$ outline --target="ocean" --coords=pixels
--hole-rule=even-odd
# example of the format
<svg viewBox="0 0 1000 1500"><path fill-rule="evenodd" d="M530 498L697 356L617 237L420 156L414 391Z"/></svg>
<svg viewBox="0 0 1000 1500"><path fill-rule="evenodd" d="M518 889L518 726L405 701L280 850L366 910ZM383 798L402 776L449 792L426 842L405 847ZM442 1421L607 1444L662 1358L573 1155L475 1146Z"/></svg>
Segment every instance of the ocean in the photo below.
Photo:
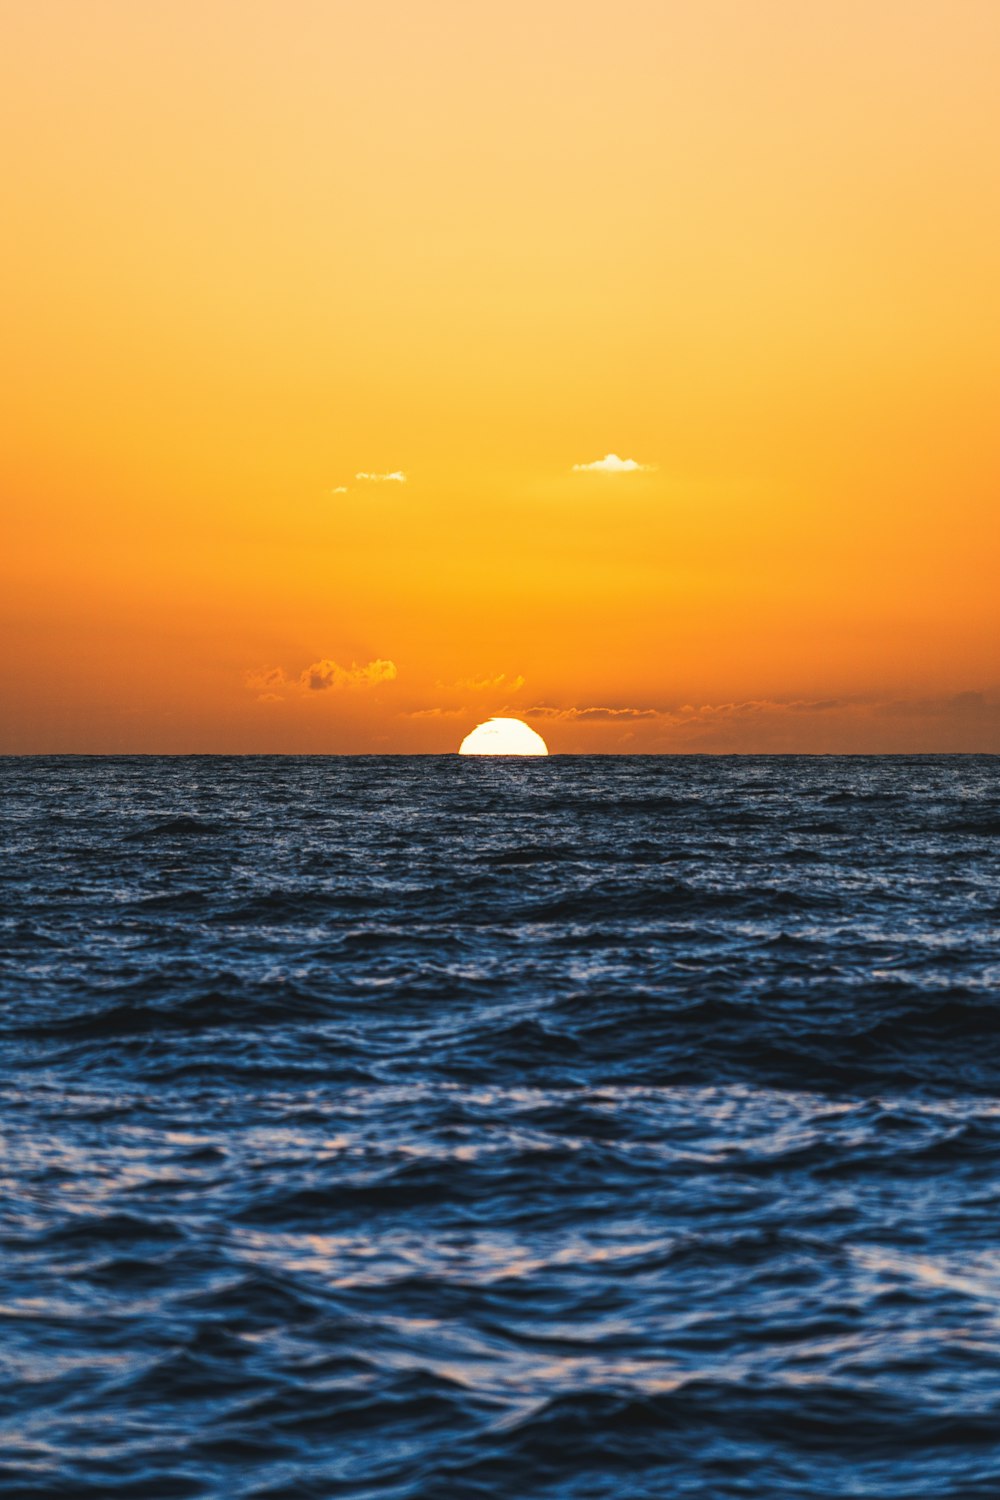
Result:
<svg viewBox="0 0 1000 1500"><path fill-rule="evenodd" d="M3 761L0 1000L0 1496L109 1499L605 1500L989 1497L1000 1495L1000 765L998 757L554 757L532 760L449 758L28 758Z"/></svg>

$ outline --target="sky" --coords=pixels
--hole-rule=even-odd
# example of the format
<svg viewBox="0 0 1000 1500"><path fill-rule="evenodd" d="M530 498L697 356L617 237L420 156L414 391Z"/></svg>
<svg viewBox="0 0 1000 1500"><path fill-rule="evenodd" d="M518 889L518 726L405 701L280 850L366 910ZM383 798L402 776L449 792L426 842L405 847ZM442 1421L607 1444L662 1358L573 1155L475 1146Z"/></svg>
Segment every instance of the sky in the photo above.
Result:
<svg viewBox="0 0 1000 1500"><path fill-rule="evenodd" d="M11 752L448 752L490 714L525 718L556 752L1000 751L1000 193L1000 9L995 0L420 0L173 0L0 0L0 217L3 545L0 551L0 750Z"/></svg>

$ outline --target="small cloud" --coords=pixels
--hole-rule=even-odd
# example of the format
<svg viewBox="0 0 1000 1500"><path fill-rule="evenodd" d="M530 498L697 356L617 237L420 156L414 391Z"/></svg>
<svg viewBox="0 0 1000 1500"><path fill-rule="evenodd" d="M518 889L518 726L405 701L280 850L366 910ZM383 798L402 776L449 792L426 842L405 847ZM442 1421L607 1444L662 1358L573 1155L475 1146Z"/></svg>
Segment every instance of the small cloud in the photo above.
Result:
<svg viewBox="0 0 1000 1500"><path fill-rule="evenodd" d="M312 664L303 671L299 680L302 687L312 692L358 686L368 686L395 680L397 676L397 668L391 660L377 659L361 666L354 662L348 669L329 659L323 659Z"/></svg>
<svg viewBox="0 0 1000 1500"><path fill-rule="evenodd" d="M573 464L573 472L591 472L611 474L619 474L654 471L656 465L642 464L630 458L623 459L613 453L609 453L602 458L588 463Z"/></svg>
<svg viewBox="0 0 1000 1500"><path fill-rule="evenodd" d="M257 692L259 701L277 701L288 684L283 669L279 667L263 667L246 673L246 684L249 689Z"/></svg>
<svg viewBox="0 0 1000 1500"><path fill-rule="evenodd" d="M334 488L330 493L334 495L339 495L348 493L348 487L344 485L341 485Z"/></svg>
<svg viewBox="0 0 1000 1500"><path fill-rule="evenodd" d="M401 471L391 471L393 472L381 473L359 472L354 476L357 481L372 483L398 483L402 484L407 482L407 475Z"/></svg>
<svg viewBox="0 0 1000 1500"><path fill-rule="evenodd" d="M344 667L331 659L323 659L312 664L296 678L288 678L281 667L264 667L245 673L247 688L256 693L258 702L269 703L283 701L286 693L296 697L302 694L337 688L365 687L395 680L398 670L392 661L379 658L362 665L353 662L350 667Z"/></svg>

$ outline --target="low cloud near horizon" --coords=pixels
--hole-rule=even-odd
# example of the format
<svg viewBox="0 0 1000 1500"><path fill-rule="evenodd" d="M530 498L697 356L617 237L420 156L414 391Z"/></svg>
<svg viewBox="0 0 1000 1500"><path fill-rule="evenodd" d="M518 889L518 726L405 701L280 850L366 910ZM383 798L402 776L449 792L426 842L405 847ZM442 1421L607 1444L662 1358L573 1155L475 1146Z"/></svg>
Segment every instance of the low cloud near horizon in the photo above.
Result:
<svg viewBox="0 0 1000 1500"><path fill-rule="evenodd" d="M808 700L779 700L760 699L715 704L649 705L630 706L590 705L559 706L540 704L524 711L525 716L578 722L583 721L658 720L673 726L711 722L723 719L739 719L771 714L822 713L849 706L847 700L826 699Z"/></svg>
<svg viewBox="0 0 1000 1500"><path fill-rule="evenodd" d="M967 690L942 696L907 699L871 696L737 700L712 703L606 704L563 705L540 702L519 711L527 721L563 725L567 730L592 728L596 736L606 736L618 727L613 743L640 742L647 751L743 752L910 753L917 749L932 753L989 750L1000 730L1000 691ZM588 748L584 742L575 741L578 752Z"/></svg>

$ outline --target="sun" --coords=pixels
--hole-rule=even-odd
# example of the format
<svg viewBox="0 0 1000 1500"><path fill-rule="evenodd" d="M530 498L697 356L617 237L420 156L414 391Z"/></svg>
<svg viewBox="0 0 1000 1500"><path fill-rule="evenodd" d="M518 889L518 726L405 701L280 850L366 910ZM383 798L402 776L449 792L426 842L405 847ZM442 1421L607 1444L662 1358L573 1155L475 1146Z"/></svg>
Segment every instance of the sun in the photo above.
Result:
<svg viewBox="0 0 1000 1500"><path fill-rule="evenodd" d="M459 750L460 755L546 756L549 752L543 738L519 719L495 717L480 725L463 740Z"/></svg>

